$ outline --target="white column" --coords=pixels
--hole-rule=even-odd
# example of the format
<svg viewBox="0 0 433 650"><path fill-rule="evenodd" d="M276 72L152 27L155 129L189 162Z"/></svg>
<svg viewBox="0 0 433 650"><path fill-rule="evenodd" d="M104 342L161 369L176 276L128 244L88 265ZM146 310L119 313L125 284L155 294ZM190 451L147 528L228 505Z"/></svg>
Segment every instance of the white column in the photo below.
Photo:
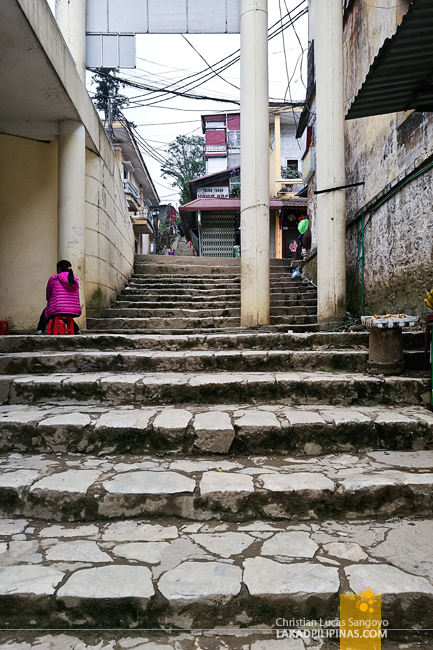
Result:
<svg viewBox="0 0 433 650"><path fill-rule="evenodd" d="M343 76L343 16L341 0L314 0L314 23L316 78L316 102L317 122L316 163L317 191L345 185L344 113ZM340 321L345 318L346 306L346 263L345 190L339 190L317 195L317 243L318 322L325 324Z"/></svg>
<svg viewBox="0 0 433 650"><path fill-rule="evenodd" d="M80 292L83 314L80 324L85 324L85 307L84 303L85 291L85 128L81 123L73 121L63 121L59 123L58 148L58 260L65 259L70 261L74 272L80 279Z"/></svg>
<svg viewBox="0 0 433 650"><path fill-rule="evenodd" d="M56 19L63 36L74 60L79 75L84 85L85 84L86 62L86 0L56 0Z"/></svg>
<svg viewBox="0 0 433 650"><path fill-rule="evenodd" d="M241 326L250 327L268 324L270 320L269 219L269 169L268 154L269 130L268 71L267 8L267 0L241 0Z"/></svg>

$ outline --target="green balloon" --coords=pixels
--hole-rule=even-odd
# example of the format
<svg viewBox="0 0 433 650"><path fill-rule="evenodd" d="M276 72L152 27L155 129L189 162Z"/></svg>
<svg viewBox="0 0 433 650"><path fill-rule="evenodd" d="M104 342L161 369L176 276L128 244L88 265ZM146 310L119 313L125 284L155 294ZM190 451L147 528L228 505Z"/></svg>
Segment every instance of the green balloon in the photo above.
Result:
<svg viewBox="0 0 433 650"><path fill-rule="evenodd" d="M309 222L308 218L306 218L301 221L300 221L298 225L298 229L301 234L304 234L307 230L309 226Z"/></svg>

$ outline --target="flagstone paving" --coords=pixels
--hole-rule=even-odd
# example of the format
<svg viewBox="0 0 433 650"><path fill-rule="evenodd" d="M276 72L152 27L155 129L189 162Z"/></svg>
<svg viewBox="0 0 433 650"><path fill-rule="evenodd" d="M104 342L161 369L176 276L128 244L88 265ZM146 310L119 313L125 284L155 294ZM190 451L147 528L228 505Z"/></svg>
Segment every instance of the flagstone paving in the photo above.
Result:
<svg viewBox="0 0 433 650"><path fill-rule="evenodd" d="M396 378L367 376L368 333L298 332L315 318L315 289L310 284L292 282L280 261L272 272L273 332L243 332L239 326L239 279L234 272L194 277L188 285L180 272L134 276L113 309L88 324L98 329L131 327L131 335L113 333L58 337L0 336L0 611L0 650L125 650L223 650L305 650L312 647L334 650L337 639L276 637L277 620L305 617L310 620L338 618L340 594L354 594L368 587L382 598L381 616L393 627L410 630L382 643L384 650L429 646L414 628L433 628L433 563L431 556L433 489L433 415L429 410L432 383L423 368L423 333L407 331L403 338L408 372ZM237 319L236 332L204 333L205 329L226 326Z"/></svg>
<svg viewBox="0 0 433 650"><path fill-rule="evenodd" d="M334 520L298 523L255 521L253 525L213 521L199 524L168 520L128 520L111 523L99 522L89 525L68 523L54 524L28 518L0 520L2 543L0 550L0 620L2 627L14 626L14 619L23 617L16 608L28 597L33 598L33 609L26 622L29 627L34 616L41 622L51 620L57 628L66 622L75 625L80 620L88 626L96 625L95 612L100 599L104 601L105 613L99 611L98 616L108 616L115 627L130 626L132 613L138 611L142 621L157 625L174 626L208 627L217 605L235 627L240 624L274 626L276 619L296 602L298 611L311 618L313 611L324 617L335 616L339 593L358 593L367 583L374 592L382 594L382 618L386 616L391 628L410 624L409 617L422 605L424 626L433 624L433 560L431 556L432 520L411 517L377 522ZM416 540L413 553L407 553Z"/></svg>

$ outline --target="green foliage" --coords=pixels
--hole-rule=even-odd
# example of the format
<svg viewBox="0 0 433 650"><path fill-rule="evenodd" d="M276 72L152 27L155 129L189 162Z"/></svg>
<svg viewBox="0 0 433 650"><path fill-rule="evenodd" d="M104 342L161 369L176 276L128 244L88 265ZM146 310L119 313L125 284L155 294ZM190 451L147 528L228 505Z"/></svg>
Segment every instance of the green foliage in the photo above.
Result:
<svg viewBox="0 0 433 650"><path fill-rule="evenodd" d="M240 198L241 196L241 188L240 184L235 184L237 185L233 185L230 189L230 198Z"/></svg>
<svg viewBox="0 0 433 650"><path fill-rule="evenodd" d="M302 173L298 170L294 170L284 166L281 166L281 178L284 179L295 179L302 178Z"/></svg>
<svg viewBox="0 0 433 650"><path fill-rule="evenodd" d="M171 187L176 187L180 192L181 196L180 203L183 204L188 203L191 199L189 187L189 181L204 175L205 173L204 153L205 147L205 141L203 137L199 136L179 136L168 146L166 163L161 166L161 170L163 178L171 178Z"/></svg>
<svg viewBox="0 0 433 650"><path fill-rule="evenodd" d="M125 95L119 94L119 89L125 86L116 77L116 69L104 69L104 74L96 72L91 83L96 85L96 89L95 94L92 100L96 109L104 113L106 122L108 121L110 109L112 113L111 119L114 120L118 112L129 103L129 99Z"/></svg>

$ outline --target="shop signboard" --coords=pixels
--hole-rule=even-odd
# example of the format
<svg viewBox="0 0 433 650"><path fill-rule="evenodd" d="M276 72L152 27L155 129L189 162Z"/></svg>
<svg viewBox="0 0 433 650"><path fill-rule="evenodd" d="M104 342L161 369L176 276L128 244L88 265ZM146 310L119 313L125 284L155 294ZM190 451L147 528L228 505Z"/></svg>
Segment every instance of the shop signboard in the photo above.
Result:
<svg viewBox="0 0 433 650"><path fill-rule="evenodd" d="M229 199L229 187L224 187L218 186L220 187L202 187L197 189L197 198L218 198Z"/></svg>

